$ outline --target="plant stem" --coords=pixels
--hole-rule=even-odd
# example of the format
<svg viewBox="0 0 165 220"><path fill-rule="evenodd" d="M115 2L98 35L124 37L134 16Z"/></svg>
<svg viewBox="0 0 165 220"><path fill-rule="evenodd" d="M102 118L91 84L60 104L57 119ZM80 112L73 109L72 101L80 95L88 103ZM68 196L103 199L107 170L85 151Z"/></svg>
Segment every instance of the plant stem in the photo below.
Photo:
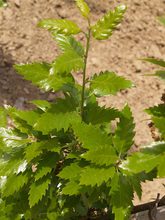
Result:
<svg viewBox="0 0 165 220"><path fill-rule="evenodd" d="M84 109L85 93L86 77L86 73L87 65L88 55L90 44L91 29L90 26L90 21L88 18L88 33L86 35L87 40L86 47L86 51L84 57L84 61L83 76L82 90L81 99L81 115L83 121L84 118Z"/></svg>

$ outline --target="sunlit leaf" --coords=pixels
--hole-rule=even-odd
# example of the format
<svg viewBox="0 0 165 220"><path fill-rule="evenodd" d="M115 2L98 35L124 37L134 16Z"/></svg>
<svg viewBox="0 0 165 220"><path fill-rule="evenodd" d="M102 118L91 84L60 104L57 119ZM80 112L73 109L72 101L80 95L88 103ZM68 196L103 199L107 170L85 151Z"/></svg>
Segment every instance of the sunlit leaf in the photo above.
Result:
<svg viewBox="0 0 165 220"><path fill-rule="evenodd" d="M116 7L114 11L110 11L101 18L92 28L92 33L95 39L96 38L98 40L104 40L109 38L112 34L114 30L117 26L122 20L124 14L126 10L126 6L124 5L120 5Z"/></svg>

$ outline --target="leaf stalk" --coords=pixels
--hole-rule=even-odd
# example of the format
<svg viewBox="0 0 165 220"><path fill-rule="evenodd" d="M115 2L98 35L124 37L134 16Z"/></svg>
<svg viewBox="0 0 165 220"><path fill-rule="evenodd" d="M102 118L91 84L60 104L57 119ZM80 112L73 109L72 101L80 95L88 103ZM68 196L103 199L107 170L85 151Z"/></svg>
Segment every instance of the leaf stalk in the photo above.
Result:
<svg viewBox="0 0 165 220"><path fill-rule="evenodd" d="M85 94L86 78L87 63L88 59L88 54L90 46L91 30L90 24L90 20L88 18L88 33L85 35L87 40L86 45L86 49L84 57L84 61L83 76L82 90L81 99L81 115L83 121L84 119L84 110Z"/></svg>

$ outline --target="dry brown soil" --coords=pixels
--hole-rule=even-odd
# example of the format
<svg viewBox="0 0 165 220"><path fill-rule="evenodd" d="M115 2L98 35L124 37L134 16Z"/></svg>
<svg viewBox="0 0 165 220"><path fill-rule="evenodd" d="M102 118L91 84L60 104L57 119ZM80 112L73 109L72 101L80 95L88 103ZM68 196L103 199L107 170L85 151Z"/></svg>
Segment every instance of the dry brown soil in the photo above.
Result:
<svg viewBox="0 0 165 220"><path fill-rule="evenodd" d="M128 102L132 109L136 125L136 132L135 145L144 145L152 141L151 135L147 125L149 116L145 114L143 110L148 107L160 103L161 94L165 91L165 86L159 79L145 76L145 74L152 72L154 67L139 60L138 58L153 56L159 58L165 58L165 27L158 23L157 16L165 14L165 0L119 0L121 1L103 0L98 1L92 0L87 0L92 10L92 17L94 21L102 15L106 10L111 9L119 3L125 3L128 7L125 18L122 24L111 38L107 41L99 42L93 41L91 46L88 70L88 75L94 74L102 70L112 70L132 80L136 86L132 89L118 94L117 97L105 97L100 100L101 104L109 106L116 106L120 108ZM57 47L47 32L36 27L38 21L44 18L67 18L76 21L85 28L84 20L79 14L72 0L8 0L8 7L0 9L0 105L7 104L15 105L19 108L26 108L29 100L41 98L46 98L51 101L55 96L52 94L45 94L34 87L30 83L25 81L14 72L12 65L15 63L24 63L38 61L52 61L57 54ZM144 186L144 192L142 201L149 201L156 196L158 192L165 194L165 190L159 180ZM134 203L138 203L137 198ZM83 36L80 37L83 42ZM165 179L161 181L165 183Z"/></svg>

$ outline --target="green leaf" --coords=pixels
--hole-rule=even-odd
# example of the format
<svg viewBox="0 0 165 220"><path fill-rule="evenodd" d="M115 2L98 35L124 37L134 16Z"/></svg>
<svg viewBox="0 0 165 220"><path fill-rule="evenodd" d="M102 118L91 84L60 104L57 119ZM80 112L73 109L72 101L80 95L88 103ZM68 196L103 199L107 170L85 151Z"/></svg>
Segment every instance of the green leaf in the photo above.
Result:
<svg viewBox="0 0 165 220"><path fill-rule="evenodd" d="M94 150L106 145L111 145L112 143L111 138L105 133L100 129L92 125L88 125L84 123L76 123L71 127L73 127L74 133L75 135L82 144L83 148L88 149Z"/></svg>
<svg viewBox="0 0 165 220"><path fill-rule="evenodd" d="M31 209L34 205L38 204L39 201L42 200L43 196L45 196L46 192L48 189L51 181L50 177L45 177L37 181L32 183L30 187L29 196L29 204Z"/></svg>
<svg viewBox="0 0 165 220"><path fill-rule="evenodd" d="M40 82L45 79L49 76L50 68L51 70L51 65L46 63L34 63L32 64L20 64L14 65L14 67L16 70L20 75L24 76L25 79L28 80L32 81L32 83L40 86Z"/></svg>
<svg viewBox="0 0 165 220"><path fill-rule="evenodd" d="M51 170L56 168L56 164L59 159L59 156L58 158L57 154L50 152L52 153L47 154L49 155L44 155L44 159L43 157L42 159L37 166L37 170L35 174L35 179L36 181L42 178L53 171Z"/></svg>
<svg viewBox="0 0 165 220"><path fill-rule="evenodd" d="M79 167L77 163L72 163L71 165L64 167L60 173L59 172L58 176L63 179L70 180L77 179L77 177L81 174L79 173L83 170L82 169L80 166Z"/></svg>
<svg viewBox="0 0 165 220"><path fill-rule="evenodd" d="M153 116L158 117L165 117L165 104L160 104L157 106L151 107L145 110L147 113Z"/></svg>
<svg viewBox="0 0 165 220"><path fill-rule="evenodd" d="M43 134L47 134L52 131L56 129L58 131L62 129L63 129L66 131L72 124L73 123L81 121L80 115L76 112L77 104L74 99L68 96L64 99L60 99L56 101L48 111L42 114L42 115L35 125L35 129L42 132Z"/></svg>
<svg viewBox="0 0 165 220"><path fill-rule="evenodd" d="M164 80L165 80L165 70L158 70L160 71L156 71L155 75L159 77Z"/></svg>
<svg viewBox="0 0 165 220"><path fill-rule="evenodd" d="M98 165L104 165L108 166L116 163L118 159L118 158L114 149L112 146L113 145L104 145L106 146L101 146L88 151L82 155L82 157L89 161Z"/></svg>
<svg viewBox="0 0 165 220"><path fill-rule="evenodd" d="M85 56L84 55L84 49L81 43L75 40L75 38L71 36L67 36L59 34L60 35L56 35L54 38L57 42L59 46L63 53L67 53L69 51L76 52L78 56L79 55L81 57Z"/></svg>
<svg viewBox="0 0 165 220"><path fill-rule="evenodd" d="M19 191L23 186L27 184L28 180L28 175L26 174L21 174L17 175L13 175L9 177L8 177L3 189L2 188L3 194L4 195L2 196L7 197L14 194L14 193Z"/></svg>
<svg viewBox="0 0 165 220"><path fill-rule="evenodd" d="M35 63L31 64L26 64L16 65L14 66L20 75L25 76L23 77L27 80L30 80L33 84L38 86L46 91L53 90L53 91L57 91L61 89L66 85L69 84L73 84L74 80L71 74L59 74L53 70L55 69L49 64L45 63Z"/></svg>
<svg viewBox="0 0 165 220"><path fill-rule="evenodd" d="M88 18L89 17L90 9L87 4L84 0L75 0L75 1L77 5L80 10L81 14L86 18Z"/></svg>
<svg viewBox="0 0 165 220"><path fill-rule="evenodd" d="M160 16L162 17L158 17L158 19L164 26L165 24L165 16Z"/></svg>
<svg viewBox="0 0 165 220"><path fill-rule="evenodd" d="M7 123L7 115L5 111L6 110L0 107L0 127L6 127Z"/></svg>
<svg viewBox="0 0 165 220"><path fill-rule="evenodd" d="M63 129L65 130L63 131L67 131L70 126L75 122L80 121L80 117L78 113L76 112L67 112L63 113L59 113L55 114L49 113L44 113L35 125L35 129L42 132L44 134L50 134L48 133L56 129L58 131L59 131Z"/></svg>
<svg viewBox="0 0 165 220"><path fill-rule="evenodd" d="M89 103L85 108L85 121L88 123L92 123L94 125L106 123L108 123L113 120L120 117L120 113L117 109L113 108L107 108L98 106L98 103Z"/></svg>
<svg viewBox="0 0 165 220"><path fill-rule="evenodd" d="M77 71L83 69L84 65L84 61L82 57L81 57L74 51L69 51L63 54L58 57L57 58L54 63L53 68L54 66L54 71L60 73L70 73L72 71Z"/></svg>
<svg viewBox="0 0 165 220"><path fill-rule="evenodd" d="M124 5L120 5L116 7L114 11L110 11L105 15L92 27L92 31L93 37L97 39L98 40L104 40L109 38L112 34L114 29L116 29L117 25L120 23L121 23L123 16L126 10L126 6Z"/></svg>
<svg viewBox="0 0 165 220"><path fill-rule="evenodd" d="M46 150L50 152L55 152L59 153L60 151L59 143L58 143L56 139L51 139L47 141L35 142L27 146L25 150L25 157L28 162L32 161L34 159L39 156L43 153L43 150Z"/></svg>
<svg viewBox="0 0 165 220"><path fill-rule="evenodd" d="M27 124L33 127L36 122L40 116L40 114L36 111L28 110L30 111L25 110L27 111L16 110L16 109L12 112L12 116L15 117L19 118L25 121L26 121Z"/></svg>
<svg viewBox="0 0 165 220"><path fill-rule="evenodd" d="M133 198L133 191L132 187L129 183L126 177L121 174L117 174L117 172L112 179L111 182L111 188L110 192L111 198L110 202L112 206L112 210L115 215L115 219L118 220L125 220L129 219L130 214L132 206L133 206L132 202Z"/></svg>
<svg viewBox="0 0 165 220"><path fill-rule="evenodd" d="M122 112L119 123L117 124L117 128L115 132L115 134L113 138L113 142L116 149L119 154L120 155L124 154L125 155L132 145L133 143L133 139L135 134L134 129L135 129L135 125L133 120L132 113L128 105L126 105L122 111L121 114Z"/></svg>
<svg viewBox="0 0 165 220"><path fill-rule="evenodd" d="M100 186L103 182L107 182L110 178L112 178L115 172L115 171L114 167L104 168L91 167L87 167L81 172L80 179L80 184L83 185L90 186L94 187L95 185Z"/></svg>
<svg viewBox="0 0 165 220"><path fill-rule="evenodd" d="M18 148L24 145L25 145L31 141L27 138L28 137L22 134L19 134L15 131L11 129L0 128L0 136L3 140L3 141L7 147Z"/></svg>
<svg viewBox="0 0 165 220"><path fill-rule="evenodd" d="M161 134L162 138L165 139L165 117L153 117L152 119L154 123L154 124L158 129Z"/></svg>
<svg viewBox="0 0 165 220"><path fill-rule="evenodd" d="M77 24L69 20L63 19L45 19L41 21L40 21L38 25L38 26L46 29L50 31L52 31L57 34L72 35L77 34L81 32L81 30L77 25Z"/></svg>
<svg viewBox="0 0 165 220"><path fill-rule="evenodd" d="M79 185L80 184L74 181L70 181L72 182L68 182L62 190L62 194L66 195L70 195L70 196L79 194L80 192L79 191L81 188L81 186Z"/></svg>
<svg viewBox="0 0 165 220"><path fill-rule="evenodd" d="M165 61L160 59L152 58L145 58L141 60L143 60L149 62L153 64L158 65L162 67L165 67Z"/></svg>
<svg viewBox="0 0 165 220"><path fill-rule="evenodd" d="M159 163L160 161L158 168L157 167L158 171L158 177L160 178L164 178L165 176L165 168L164 170L165 166L165 152L160 159Z"/></svg>
<svg viewBox="0 0 165 220"><path fill-rule="evenodd" d="M134 153L125 160L120 166L122 169L126 170L131 173L139 173L144 171L148 173L149 172L155 168L160 164L161 157L165 152L165 142L156 142L144 148L139 152Z"/></svg>
<svg viewBox="0 0 165 220"><path fill-rule="evenodd" d="M114 95L121 90L125 89L130 88L133 86L131 82L131 81L125 79L124 77L118 76L113 72L105 71L107 72L101 72L100 75L95 75L91 81L90 86L90 90L97 96L101 96L110 95L110 94Z"/></svg>
<svg viewBox="0 0 165 220"><path fill-rule="evenodd" d="M4 0L0 0L0 7L6 7L7 5L6 1Z"/></svg>
<svg viewBox="0 0 165 220"><path fill-rule="evenodd" d="M32 100L31 103L33 104L38 108L45 112L45 111L51 107L51 105L48 101L44 100Z"/></svg>

